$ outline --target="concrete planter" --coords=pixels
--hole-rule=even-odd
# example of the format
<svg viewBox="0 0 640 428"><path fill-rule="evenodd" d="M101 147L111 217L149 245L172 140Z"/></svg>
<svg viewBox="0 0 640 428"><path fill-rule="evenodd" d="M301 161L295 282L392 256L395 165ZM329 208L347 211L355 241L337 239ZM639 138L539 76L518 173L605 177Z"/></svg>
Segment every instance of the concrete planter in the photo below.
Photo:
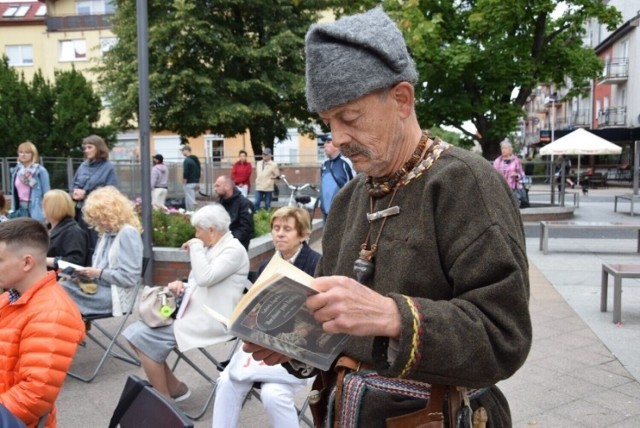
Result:
<svg viewBox="0 0 640 428"><path fill-rule="evenodd" d="M163 285L176 280L183 280L188 277L191 267L187 251L172 247L153 247L153 284L158 285ZM260 237L252 239L249 248L250 270L254 271L258 269L262 261L269 259L274 253L274 246L270 235L265 235ZM321 238L323 228L323 224L322 220L314 220L310 240L312 243Z"/></svg>

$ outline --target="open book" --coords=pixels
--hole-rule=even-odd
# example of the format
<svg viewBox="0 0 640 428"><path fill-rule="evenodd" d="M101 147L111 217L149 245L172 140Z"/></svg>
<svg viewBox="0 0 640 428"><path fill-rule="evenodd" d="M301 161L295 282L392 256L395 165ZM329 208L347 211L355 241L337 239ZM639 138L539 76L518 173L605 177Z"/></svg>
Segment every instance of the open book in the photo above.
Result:
<svg viewBox="0 0 640 428"><path fill-rule="evenodd" d="M64 261L65 260L59 260L58 263L59 272L58 273L61 278L66 279L70 279L75 276L75 271L79 269L84 269L84 267L79 265Z"/></svg>
<svg viewBox="0 0 640 428"><path fill-rule="evenodd" d="M230 333L242 339L262 346L323 370L328 370L333 362L349 340L349 336L345 334L329 334L324 332L321 324L315 320L305 305L306 298L318 292L309 286L313 278L293 265L278 257L273 257L255 283L242 298L228 319L204 304L204 311L226 326Z"/></svg>

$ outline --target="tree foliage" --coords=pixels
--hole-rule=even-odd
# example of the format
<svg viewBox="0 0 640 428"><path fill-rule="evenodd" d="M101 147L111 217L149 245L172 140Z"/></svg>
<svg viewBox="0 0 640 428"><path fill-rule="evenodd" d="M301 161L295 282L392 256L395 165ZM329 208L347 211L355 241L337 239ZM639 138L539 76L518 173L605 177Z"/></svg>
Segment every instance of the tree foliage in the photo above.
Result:
<svg viewBox="0 0 640 428"><path fill-rule="evenodd" d="M583 45L584 23L593 17L613 30L621 18L620 13L600 0L385 0L384 7L402 29L419 71L421 82L416 88L417 112L421 125L426 128L439 125L454 126L468 137L479 141L485 158L492 159L499 155L499 142L516 129L528 97L540 83L549 83L558 89L572 82L573 87L568 96L586 92L591 78L599 77L603 66L593 50ZM361 1L349 7L340 8L339 12L352 12L375 6L380 1ZM478 134L469 131L462 126L468 120L477 128ZM566 4L566 10L557 17L553 14L560 3Z"/></svg>
<svg viewBox="0 0 640 428"><path fill-rule="evenodd" d="M250 130L254 153L261 153L262 146L272 147L274 138L285 139L288 123L306 124L310 119L304 95L304 35L326 4L323 0L255 0L242 2L235 0L177 0L173 2L150 2L148 11L149 33L149 73L151 126L153 130L171 130L185 136L196 136L208 132L231 136ZM99 81L112 106L112 122L121 129L137 127L138 100L137 47L135 0L120 1L114 20L114 30L119 42L105 57L104 66L99 68Z"/></svg>
<svg viewBox="0 0 640 428"><path fill-rule="evenodd" d="M107 141L115 141L114 130L109 126L99 126L98 122L102 108L101 101L94 91L90 82L79 72L74 69L67 71L56 71L53 83L44 78L39 69L31 81L27 82L24 76L8 65L8 60L5 56L0 63L0 156L15 156L17 147L21 143L28 140L33 142L42 156L81 156L81 140L91 134L99 134Z"/></svg>

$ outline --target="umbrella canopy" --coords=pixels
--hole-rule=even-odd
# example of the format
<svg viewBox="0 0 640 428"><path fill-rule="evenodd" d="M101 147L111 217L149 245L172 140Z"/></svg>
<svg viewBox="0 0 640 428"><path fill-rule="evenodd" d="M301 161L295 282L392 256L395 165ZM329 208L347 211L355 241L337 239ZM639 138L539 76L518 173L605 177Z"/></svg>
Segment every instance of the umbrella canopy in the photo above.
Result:
<svg viewBox="0 0 640 428"><path fill-rule="evenodd" d="M568 134L541 148L539 153L542 155L594 155L621 154L622 148L584 129L580 128Z"/></svg>

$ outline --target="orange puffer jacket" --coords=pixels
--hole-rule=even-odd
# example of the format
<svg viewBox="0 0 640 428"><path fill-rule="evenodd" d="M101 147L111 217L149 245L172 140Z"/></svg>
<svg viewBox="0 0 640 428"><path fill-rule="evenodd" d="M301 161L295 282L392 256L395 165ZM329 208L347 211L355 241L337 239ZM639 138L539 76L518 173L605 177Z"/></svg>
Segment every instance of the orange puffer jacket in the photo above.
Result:
<svg viewBox="0 0 640 428"><path fill-rule="evenodd" d="M13 304L9 304L8 292L0 294L0 376L0 403L25 423L29 427L35 427L41 416L50 411L45 427L56 427L56 411L54 403L60 391L79 343L84 337L84 325L80 313L75 304L61 286L56 282L55 273L51 271L48 275L28 290Z"/></svg>

